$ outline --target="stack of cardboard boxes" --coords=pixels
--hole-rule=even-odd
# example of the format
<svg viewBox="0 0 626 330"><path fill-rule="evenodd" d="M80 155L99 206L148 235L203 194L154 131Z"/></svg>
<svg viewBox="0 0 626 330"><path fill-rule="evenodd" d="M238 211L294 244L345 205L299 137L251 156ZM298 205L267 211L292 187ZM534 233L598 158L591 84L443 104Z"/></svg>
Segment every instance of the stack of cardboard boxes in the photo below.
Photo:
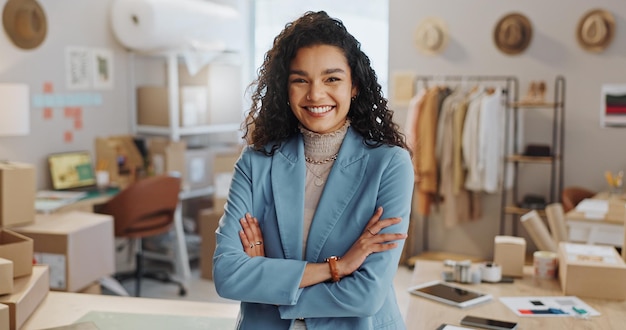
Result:
<svg viewBox="0 0 626 330"><path fill-rule="evenodd" d="M101 215L88 212L73 212L49 214L35 214L34 204L36 192L35 171L33 165L14 163L1 163L0 168L0 329L19 329L35 310L50 290L97 293L99 288L99 278L114 273L114 244L113 218L108 215Z"/></svg>
<svg viewBox="0 0 626 330"><path fill-rule="evenodd" d="M35 195L35 170L32 165L12 162L5 162L0 164L0 329L19 329L49 292L49 271L47 266L33 265L33 240L12 230L13 227L31 224L35 219L34 203Z"/></svg>
<svg viewBox="0 0 626 330"><path fill-rule="evenodd" d="M223 214L234 170L234 166L240 155L239 150L236 151L218 154L214 155L213 170L213 181L215 189L213 195L213 207L209 209L200 210L199 223L201 240L200 253L200 273L202 278L212 280L213 255L215 250L216 241L215 234L220 219Z"/></svg>

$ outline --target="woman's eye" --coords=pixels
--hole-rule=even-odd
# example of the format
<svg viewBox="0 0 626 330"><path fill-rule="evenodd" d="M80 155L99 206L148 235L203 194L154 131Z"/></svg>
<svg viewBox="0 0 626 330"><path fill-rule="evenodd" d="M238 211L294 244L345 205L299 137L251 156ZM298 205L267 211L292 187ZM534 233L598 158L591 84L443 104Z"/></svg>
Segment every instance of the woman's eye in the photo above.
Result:
<svg viewBox="0 0 626 330"><path fill-rule="evenodd" d="M306 81L304 79L300 78L295 78L290 81L293 83L305 83Z"/></svg>
<svg viewBox="0 0 626 330"><path fill-rule="evenodd" d="M342 79L335 77L331 77L326 80L329 82L334 82L339 81Z"/></svg>

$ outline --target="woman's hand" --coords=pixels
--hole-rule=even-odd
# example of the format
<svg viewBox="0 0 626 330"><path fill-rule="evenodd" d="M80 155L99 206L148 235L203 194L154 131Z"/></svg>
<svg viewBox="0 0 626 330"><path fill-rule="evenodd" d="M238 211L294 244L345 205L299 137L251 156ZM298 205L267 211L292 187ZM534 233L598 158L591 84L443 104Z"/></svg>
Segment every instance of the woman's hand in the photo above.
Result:
<svg viewBox="0 0 626 330"><path fill-rule="evenodd" d="M365 228L362 234L342 258L336 262L340 277L346 276L352 273L358 269L369 255L373 253L386 251L398 247L397 243L393 241L407 238L407 234L401 233L379 233L382 229L401 222L402 218L390 218L379 220L383 212L383 207L378 207Z"/></svg>
<svg viewBox="0 0 626 330"><path fill-rule="evenodd" d="M246 213L244 218L240 219L242 229L239 233L240 238L245 252L251 257L261 256L265 256L264 252L263 239L261 230L257 219L248 213Z"/></svg>

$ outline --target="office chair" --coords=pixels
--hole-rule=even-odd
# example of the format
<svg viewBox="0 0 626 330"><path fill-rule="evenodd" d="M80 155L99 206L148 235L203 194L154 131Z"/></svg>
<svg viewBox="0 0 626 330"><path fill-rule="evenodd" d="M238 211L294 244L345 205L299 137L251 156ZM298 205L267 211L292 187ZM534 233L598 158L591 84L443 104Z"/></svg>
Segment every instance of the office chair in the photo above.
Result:
<svg viewBox="0 0 626 330"><path fill-rule="evenodd" d="M111 215L114 219L114 231L116 237L127 238L134 242L136 247L136 267L135 271L113 275L119 282L131 278L135 278L135 295L140 297L141 277L158 280L165 283L173 283L179 285L179 296L185 296L186 290L182 283L173 280L166 271L158 272L144 272L142 244L143 238L167 233L172 226L179 199L181 178L165 175L160 175L139 180L127 187L107 202L96 206L94 212Z"/></svg>
<svg viewBox="0 0 626 330"><path fill-rule="evenodd" d="M561 195L563 210L566 213L576 207L576 205L586 198L590 198L596 194L596 193L592 191L585 188L574 186L564 188Z"/></svg>

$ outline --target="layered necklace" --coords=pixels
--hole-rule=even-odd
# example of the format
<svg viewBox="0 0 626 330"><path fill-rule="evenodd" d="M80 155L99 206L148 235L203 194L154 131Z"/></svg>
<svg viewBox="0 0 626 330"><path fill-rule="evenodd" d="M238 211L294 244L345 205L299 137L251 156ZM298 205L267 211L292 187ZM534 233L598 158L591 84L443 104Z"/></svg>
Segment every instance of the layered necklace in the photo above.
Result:
<svg viewBox="0 0 626 330"><path fill-rule="evenodd" d="M307 157L305 159L307 163L306 166L310 173L315 176L314 182L315 186L319 187L323 186L325 182L324 178L327 172L329 172L332 167L334 161L337 157L337 154L330 157L320 161L316 161ZM319 174L313 168L323 169Z"/></svg>
<svg viewBox="0 0 626 330"><path fill-rule="evenodd" d="M320 187L324 185L329 172L338 156L339 149L347 131L350 121L346 119L346 123L336 131L329 133L321 134L312 132L301 126L300 130L303 135L305 143L305 158L307 170L314 176L313 183L315 186Z"/></svg>

